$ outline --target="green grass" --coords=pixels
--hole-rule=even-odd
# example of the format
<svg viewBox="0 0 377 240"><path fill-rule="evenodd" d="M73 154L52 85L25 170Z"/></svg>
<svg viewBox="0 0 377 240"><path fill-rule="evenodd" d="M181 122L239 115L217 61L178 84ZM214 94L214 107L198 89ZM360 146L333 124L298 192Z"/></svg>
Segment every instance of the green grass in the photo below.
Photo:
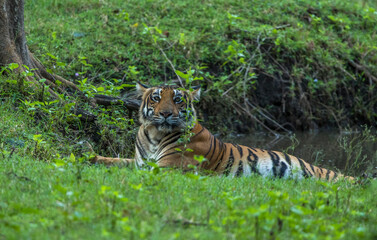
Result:
<svg viewBox="0 0 377 240"><path fill-rule="evenodd" d="M347 182L327 183L308 179L301 181L262 178L258 176L235 178L195 175L191 173L182 174L179 170L163 170L145 171L133 169L88 165L84 154L75 148L75 142L51 131L45 131L46 126L37 122L11 101L3 101L0 106L0 187L0 237L7 239L139 239L222 239L265 238L344 239L374 239L377 235L375 225L377 217L375 193L377 189L377 180L372 180L367 186L353 185Z"/></svg>
<svg viewBox="0 0 377 240"><path fill-rule="evenodd" d="M210 115L200 115L205 121L205 125L229 133L225 127L256 126L244 115L238 115L230 99L243 103L247 99L253 102L252 114L270 126L271 122L259 115L261 108L270 113L263 113L296 127L321 126L358 126L362 123L376 124L376 88L363 73L350 66L348 60L353 60L367 67L372 75L377 75L376 45L374 38L377 28L376 3L369 1L275 1L149 1L61 1L26 1L25 16L28 46L50 70L74 81L87 94L103 93L111 95L120 95L120 90L137 80L154 85L170 81L176 76L159 48L164 51L177 70L184 72L195 70L188 83L201 83L205 89L200 110ZM256 176L248 178L229 178L184 174L176 170L164 170L146 171L89 165L82 142L86 140L92 143L96 152L103 155L131 157L134 150L133 140L138 127L122 107L92 108L71 97L66 97L64 102L54 102L46 96L41 97L41 90L20 86L17 76L9 75L0 79L0 239L141 239L242 239L246 238L273 239L373 239L377 238L376 179L365 185L352 185L346 182L332 183L310 180L298 181L260 178ZM86 123L73 113L76 108L85 108L97 116L96 124ZM350 159L362 156L362 147L354 140L344 147ZM227 101L221 96L229 89ZM192 81L196 77L204 80Z"/></svg>
<svg viewBox="0 0 377 240"><path fill-rule="evenodd" d="M16 155L11 158L2 160L0 164L1 173L0 182L2 186L0 202L0 225L1 235L7 239L97 239L106 237L120 239L140 238L165 239L169 238L188 239L235 239L256 237L265 238L273 237L284 238L325 239L374 239L377 235L375 224L377 218L375 194L377 187L376 180L367 186L352 186L347 183L330 184L311 180L296 182L292 180L274 180L257 177L230 179L232 178L204 177L188 174L184 175L176 171L157 173L99 166L82 166L81 180L77 178L76 168L68 164L60 167L30 158L21 158Z"/></svg>
<svg viewBox="0 0 377 240"><path fill-rule="evenodd" d="M377 76L377 45L374 37L377 32L376 1L333 1L325 0L317 1L305 0L239 1L224 0L198 1L85 1L81 0L69 1L44 0L40 1L27 1L25 11L27 37L30 48L50 70L76 82L88 77L88 83L109 89L113 86L138 80L151 84L169 83L178 77L160 50L161 48L178 71L185 72L195 70L194 77L203 78L199 83L207 89L200 108L209 113L208 124L232 127L248 124L249 128L258 127L245 115L236 114L242 110L230 107L229 100L244 102L245 97L252 102L251 113L273 128L278 127L257 111L262 108L281 124L289 122L292 128L309 128L325 126L347 127L365 123L373 126L377 122L374 107L377 103L376 92L373 82L363 71L354 67L352 61L364 66L372 75ZM225 99L221 95L231 88Z"/></svg>

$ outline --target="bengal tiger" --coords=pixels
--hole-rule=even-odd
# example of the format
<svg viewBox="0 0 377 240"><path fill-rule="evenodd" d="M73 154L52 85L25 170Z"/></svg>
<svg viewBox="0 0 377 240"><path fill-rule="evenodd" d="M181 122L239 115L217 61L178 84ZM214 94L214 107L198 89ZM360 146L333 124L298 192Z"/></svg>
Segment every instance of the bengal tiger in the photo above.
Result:
<svg viewBox="0 0 377 240"><path fill-rule="evenodd" d="M140 127L136 138L134 159L109 158L98 156L94 158L92 162L108 164L133 164L139 167L145 165L145 161L153 161L160 167L189 169L190 165L222 175L237 176L248 176L254 174L258 174L265 177L271 177L286 178L291 177L299 179L311 177L331 181L335 181L344 176L333 171L312 165L297 157L282 152L266 150L229 143L225 143L218 139L199 123L193 103L199 100L201 91L200 87L193 87L191 91L170 86L149 87L137 82L136 87L137 91L142 97L142 102L139 113ZM200 163L195 159L195 155L202 156L207 160ZM181 137L189 135L185 148ZM346 176L345 178L352 180L354 178Z"/></svg>

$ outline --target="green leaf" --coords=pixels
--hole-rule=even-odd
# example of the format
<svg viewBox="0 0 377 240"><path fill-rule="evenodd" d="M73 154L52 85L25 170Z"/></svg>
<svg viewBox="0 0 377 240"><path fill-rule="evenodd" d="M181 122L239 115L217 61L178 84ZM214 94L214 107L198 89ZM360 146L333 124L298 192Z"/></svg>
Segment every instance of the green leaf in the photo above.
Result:
<svg viewBox="0 0 377 240"><path fill-rule="evenodd" d="M19 66L19 64L15 63L10 63L8 66L9 69L12 70L17 69Z"/></svg>
<svg viewBox="0 0 377 240"><path fill-rule="evenodd" d="M188 79L189 77L189 75L182 72L178 70L174 71L176 72L176 74L184 79Z"/></svg>
<svg viewBox="0 0 377 240"><path fill-rule="evenodd" d="M53 55L50 53L46 53L46 55L55 60L57 60L57 57Z"/></svg>
<svg viewBox="0 0 377 240"><path fill-rule="evenodd" d="M75 162L76 161L75 156L73 153L71 153L70 158L69 158L71 162Z"/></svg>

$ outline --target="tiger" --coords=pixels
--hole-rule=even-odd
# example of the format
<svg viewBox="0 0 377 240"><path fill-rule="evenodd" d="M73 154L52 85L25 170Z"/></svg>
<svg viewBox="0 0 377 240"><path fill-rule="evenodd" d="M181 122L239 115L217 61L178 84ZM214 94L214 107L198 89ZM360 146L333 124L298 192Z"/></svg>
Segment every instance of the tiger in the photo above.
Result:
<svg viewBox="0 0 377 240"><path fill-rule="evenodd" d="M145 166L148 161L154 162L160 168L179 168L187 170L194 167L220 175L235 177L256 174L265 177L287 178L292 177L296 179L311 178L333 181L343 178L353 180L353 177L343 175L327 169L315 166L297 157L281 152L245 146L221 141L198 122L196 111L193 103L199 101L201 93L200 86L192 88L188 90L171 86L150 87L139 82L136 85L136 90L142 97L142 102L139 111L139 120L141 124L136 137L135 150L135 155L134 159L112 158L97 156L92 161L108 165L115 164L134 165L138 167ZM203 156L205 161L198 161L198 156ZM185 143L184 136L188 136Z"/></svg>

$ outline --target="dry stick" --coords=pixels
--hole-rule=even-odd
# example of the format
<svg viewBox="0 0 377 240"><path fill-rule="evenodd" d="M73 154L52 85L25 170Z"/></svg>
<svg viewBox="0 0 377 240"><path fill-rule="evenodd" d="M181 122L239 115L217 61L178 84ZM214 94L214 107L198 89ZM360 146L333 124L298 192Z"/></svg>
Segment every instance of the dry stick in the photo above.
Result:
<svg viewBox="0 0 377 240"><path fill-rule="evenodd" d="M171 66L174 72L178 78L178 79L180 83L181 87L185 87L184 86L180 77L176 72L176 70L174 66L171 61L170 61L165 53L160 46L156 43L157 46L164 56Z"/></svg>
<svg viewBox="0 0 377 240"><path fill-rule="evenodd" d="M74 90L81 92L81 90L73 83L57 75L48 73L38 59L34 58L33 54L29 52L30 57L31 59L35 64L38 68L38 69L41 73L41 75L51 81L52 80L59 80L64 85ZM60 88L59 90L61 90Z"/></svg>
<svg viewBox="0 0 377 240"><path fill-rule="evenodd" d="M299 84L297 84L300 95L300 103L302 99L307 108L311 116L312 114L312 110L310 105L306 97L306 95L302 88L301 84L297 83ZM276 64L280 67L291 80L294 81L289 73L289 71L284 67L275 59L267 52L266 51L267 56Z"/></svg>
<svg viewBox="0 0 377 240"><path fill-rule="evenodd" d="M262 122L253 115L239 104L231 98L228 96L227 96L233 103L234 104L239 108L243 110L246 114L252 118L260 124L266 129L272 133L276 136L276 135L280 135L268 127Z"/></svg>
<svg viewBox="0 0 377 240"><path fill-rule="evenodd" d="M34 74L36 75L38 79L42 79L44 77L42 72L44 69L44 68L40 62L36 59L33 56L29 51L29 57L30 55L31 63L30 61L31 68L36 68L37 70ZM34 82L38 84L46 84L53 88L57 88L56 84L51 81L51 79L46 79L46 82L44 83L40 83L37 81L32 77L27 77L27 80ZM54 91L50 88L49 87L48 91L53 97L57 99L61 99L59 95Z"/></svg>
<svg viewBox="0 0 377 240"><path fill-rule="evenodd" d="M184 86L180 77L177 73L175 68L174 66L167 56L163 50L158 44L156 41L155 43L157 47L161 52L169 63L177 77L178 77L179 82L182 88L183 86L184 88Z"/></svg>
<svg viewBox="0 0 377 240"><path fill-rule="evenodd" d="M224 96L233 89L234 89L235 86L230 87L227 91L226 91L221 95Z"/></svg>
<svg viewBox="0 0 377 240"><path fill-rule="evenodd" d="M243 95L244 97L245 100L246 98L245 90L246 86L247 74L249 73L251 65L251 61L253 60L256 55L257 50L260 54L260 49L261 45L260 38L261 34L260 32L257 38L257 42L258 44L252 56L247 60L248 65L245 72L244 77L243 85L244 89ZM229 78L236 73L241 73L245 67L246 64L243 64L230 74L226 77ZM230 88L221 95L224 96L229 92L234 89L234 86L233 86ZM262 42L266 39L264 38L263 37Z"/></svg>
<svg viewBox="0 0 377 240"><path fill-rule="evenodd" d="M356 79L353 75L352 77L352 74L347 71L342 67L341 66L337 66L338 70L339 69L351 78L355 81L356 81Z"/></svg>
<svg viewBox="0 0 377 240"><path fill-rule="evenodd" d="M365 66L355 63L354 61L349 59L348 62L354 67L358 70L361 71L365 72L364 73L369 79L374 81L377 82L377 77L373 76Z"/></svg>
<svg viewBox="0 0 377 240"><path fill-rule="evenodd" d="M289 133L292 132L290 131L282 126L282 125L277 122L263 113L262 110L261 110L255 106L247 100L246 99L246 103L252 107L254 109L260 114L268 120L275 124L276 125L281 129Z"/></svg>
<svg viewBox="0 0 377 240"><path fill-rule="evenodd" d="M291 24L286 24L284 25L278 26L273 29L281 29L289 27L291 27Z"/></svg>
<svg viewBox="0 0 377 240"><path fill-rule="evenodd" d="M247 77L248 74L251 66L251 63L249 63L247 67L244 75L243 88L243 95L245 103L246 103L246 89L245 91L246 87L246 82L248 78Z"/></svg>
<svg viewBox="0 0 377 240"><path fill-rule="evenodd" d="M341 121L337 119L339 118L335 115L335 114L333 110L334 109L332 109L328 106L327 105L320 102L317 103L321 105L329 111L333 117L335 119L336 123L337 124L339 129L342 129L339 122Z"/></svg>

